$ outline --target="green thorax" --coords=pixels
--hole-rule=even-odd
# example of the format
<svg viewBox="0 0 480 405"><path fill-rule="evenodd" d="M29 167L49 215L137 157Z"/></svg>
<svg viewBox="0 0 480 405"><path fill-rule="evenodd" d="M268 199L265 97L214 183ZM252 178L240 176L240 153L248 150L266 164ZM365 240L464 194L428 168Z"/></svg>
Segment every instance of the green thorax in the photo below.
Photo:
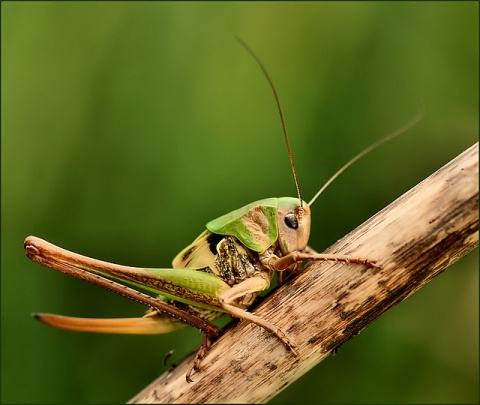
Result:
<svg viewBox="0 0 480 405"><path fill-rule="evenodd" d="M234 236L245 246L250 249L257 252L263 252L275 243L278 238L277 209L289 209L293 210L299 206L299 198L283 197L281 198L268 198L254 202L211 221L206 225L207 229L216 234Z"/></svg>

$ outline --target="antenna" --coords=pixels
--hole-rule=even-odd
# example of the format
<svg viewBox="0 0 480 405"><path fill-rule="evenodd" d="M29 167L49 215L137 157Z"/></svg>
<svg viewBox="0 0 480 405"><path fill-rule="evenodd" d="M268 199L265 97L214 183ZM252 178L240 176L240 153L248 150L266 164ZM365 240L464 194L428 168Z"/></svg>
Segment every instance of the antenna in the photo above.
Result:
<svg viewBox="0 0 480 405"><path fill-rule="evenodd" d="M271 78L262 62L253 51L242 39L237 36L236 38L241 45L246 49L259 65L271 88L274 94L275 99L278 109L282 125L286 143L291 166L296 188L299 200L300 200L300 207L303 207L303 202L296 172L292 154L287 131L286 125L283 113L278 95L275 87Z"/></svg>
<svg viewBox="0 0 480 405"><path fill-rule="evenodd" d="M339 169L323 186L315 195L308 204L309 208L322 192L342 173L349 167L359 159L383 144L392 139L402 134L411 128L420 121L424 114L424 107L423 102L420 101L419 105L419 109L415 117L398 129L390 134L379 140L362 151L350 160Z"/></svg>

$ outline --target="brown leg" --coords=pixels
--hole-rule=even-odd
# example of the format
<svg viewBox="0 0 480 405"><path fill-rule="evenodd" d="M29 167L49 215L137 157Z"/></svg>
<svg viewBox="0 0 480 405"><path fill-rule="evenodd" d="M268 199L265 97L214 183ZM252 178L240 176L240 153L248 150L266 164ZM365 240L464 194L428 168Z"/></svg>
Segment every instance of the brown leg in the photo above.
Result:
<svg viewBox="0 0 480 405"><path fill-rule="evenodd" d="M361 264L370 267L380 269L381 267L375 264L375 261L367 259L355 258L350 256L344 255L320 254L316 253L302 252L292 252L284 256L275 260L272 265L273 269L277 271L281 271L286 269L293 264L305 261L334 261L346 263L350 263Z"/></svg>
<svg viewBox="0 0 480 405"><path fill-rule="evenodd" d="M265 279L261 274L255 277L249 278L234 286L219 297L219 301L222 307L232 316L247 320L259 326L273 334L296 356L298 355L297 347L295 343L289 340L284 332L279 328L273 324L253 314L233 305L234 300L247 294L262 291L268 288L270 283L266 275Z"/></svg>
<svg viewBox="0 0 480 405"><path fill-rule="evenodd" d="M190 382L194 382L193 381L190 376L195 371L199 371L201 362L206 355L208 351L210 348L212 342L211 338L208 334L204 334L202 342L193 362L193 365L186 375L186 381L190 383Z"/></svg>

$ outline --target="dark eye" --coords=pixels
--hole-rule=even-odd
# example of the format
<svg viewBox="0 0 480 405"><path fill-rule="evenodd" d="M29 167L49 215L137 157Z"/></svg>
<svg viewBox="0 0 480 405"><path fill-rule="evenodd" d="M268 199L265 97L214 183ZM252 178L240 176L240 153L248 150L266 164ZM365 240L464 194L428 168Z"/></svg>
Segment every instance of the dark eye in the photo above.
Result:
<svg viewBox="0 0 480 405"><path fill-rule="evenodd" d="M290 228L294 229L298 229L298 221L295 215L293 214L287 214L284 220L286 225Z"/></svg>

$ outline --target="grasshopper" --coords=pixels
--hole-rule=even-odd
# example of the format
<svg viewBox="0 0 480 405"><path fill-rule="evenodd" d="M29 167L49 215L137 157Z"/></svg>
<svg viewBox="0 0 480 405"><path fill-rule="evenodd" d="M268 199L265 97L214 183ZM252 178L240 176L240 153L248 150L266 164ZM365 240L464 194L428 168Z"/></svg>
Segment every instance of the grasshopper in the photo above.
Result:
<svg viewBox="0 0 480 405"><path fill-rule="evenodd" d="M239 40L257 62L273 91L280 117L298 197L268 198L254 202L207 223L206 230L174 258L171 269L157 268L139 268L109 263L73 253L34 236L27 237L24 243L27 257L42 265L102 287L148 306L148 313L140 318L94 319L69 317L43 313L34 314L35 318L47 325L63 329L88 332L136 334L156 334L167 333L190 325L198 329L204 337L185 380L192 383L191 374L199 370L202 361L220 330L212 321L225 313L258 325L278 338L293 355L298 355L297 345L278 327L267 320L247 311L261 291L267 290L274 275L278 273L278 283L282 284L284 276L300 271L302 264L309 261L333 261L356 264L379 269L376 260L340 255L319 254L308 246L311 222L311 206L316 199L335 178L358 159L381 144L407 130L416 122L417 118L405 126L367 148L348 162L332 176L308 203L302 199L284 118L276 88L263 64L255 54L243 41Z"/></svg>

